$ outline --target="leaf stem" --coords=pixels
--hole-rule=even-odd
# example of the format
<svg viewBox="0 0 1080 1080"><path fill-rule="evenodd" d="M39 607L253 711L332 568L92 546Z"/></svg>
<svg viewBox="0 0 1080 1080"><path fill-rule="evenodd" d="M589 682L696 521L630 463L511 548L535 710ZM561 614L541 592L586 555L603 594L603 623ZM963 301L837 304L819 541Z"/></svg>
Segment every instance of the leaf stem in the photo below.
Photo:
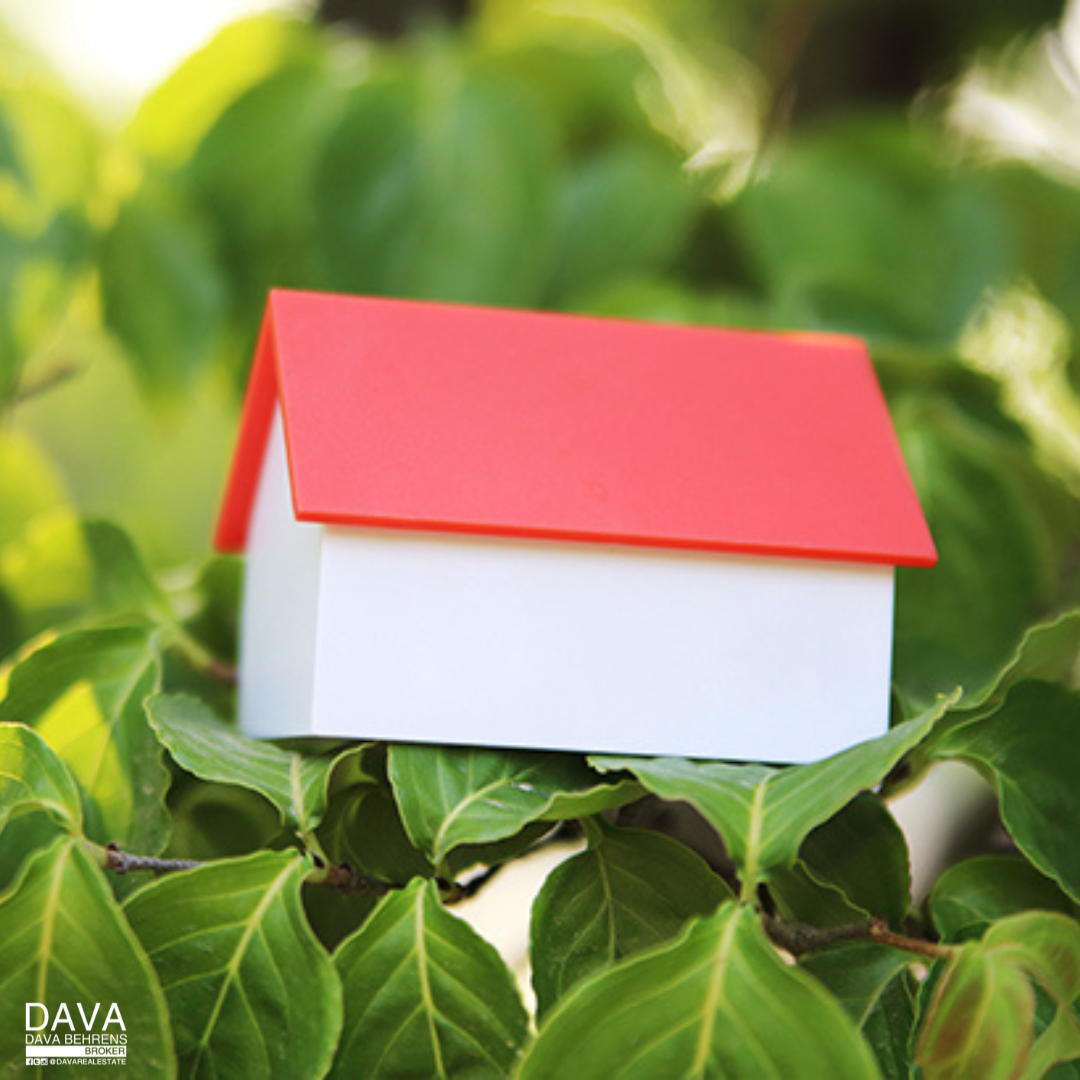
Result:
<svg viewBox="0 0 1080 1080"><path fill-rule="evenodd" d="M227 685L236 685L238 677L237 669L213 653L181 626L177 625L172 628L172 644L195 669Z"/></svg>
<svg viewBox="0 0 1080 1080"><path fill-rule="evenodd" d="M821 928L795 922L785 922L766 915L762 920L765 931L774 943L795 956L821 951L836 945L858 941L871 941L932 959L950 958L954 950L950 946L893 932L883 919L875 918L864 922Z"/></svg>
<svg viewBox="0 0 1080 1080"><path fill-rule="evenodd" d="M761 834L764 818L766 783L760 780L755 787L749 811L749 819L745 843L746 851L745 859L739 876L741 883L739 898L742 904L752 903L757 893Z"/></svg>

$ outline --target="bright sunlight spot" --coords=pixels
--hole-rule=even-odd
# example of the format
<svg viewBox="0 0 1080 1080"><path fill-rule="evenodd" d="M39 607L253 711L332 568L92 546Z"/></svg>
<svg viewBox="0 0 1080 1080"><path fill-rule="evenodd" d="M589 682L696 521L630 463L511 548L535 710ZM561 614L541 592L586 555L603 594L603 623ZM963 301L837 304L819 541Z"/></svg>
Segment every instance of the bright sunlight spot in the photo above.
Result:
<svg viewBox="0 0 1080 1080"><path fill-rule="evenodd" d="M42 53L78 93L108 115L124 115L182 59L230 21L250 13L272 9L294 9L305 6L302 0L186 0L182 3L161 4L139 0L0 0L0 19Z"/></svg>
<svg viewBox="0 0 1080 1080"><path fill-rule="evenodd" d="M959 82L948 115L954 128L980 145L990 158L1017 158L1033 163L1071 183L1080 182L1080 0L1070 0L1060 27L1042 33L1025 48L1013 48L998 60L977 62Z"/></svg>

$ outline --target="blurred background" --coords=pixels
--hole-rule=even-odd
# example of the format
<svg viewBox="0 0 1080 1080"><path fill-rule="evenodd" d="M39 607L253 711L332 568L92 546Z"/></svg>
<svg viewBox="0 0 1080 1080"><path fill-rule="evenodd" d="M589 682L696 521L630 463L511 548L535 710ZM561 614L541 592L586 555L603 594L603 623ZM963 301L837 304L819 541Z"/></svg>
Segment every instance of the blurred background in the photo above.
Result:
<svg viewBox="0 0 1080 1080"><path fill-rule="evenodd" d="M236 571L210 559L209 540L266 289L286 286L727 325L854 332L867 338L942 557L937 569L899 575L895 715L905 716L940 690L986 683L1007 659L1027 627L1075 605L1080 594L1080 403L1075 331L1080 317L1080 7L1042 0L941 4L925 0L486 0L144 3L137 0L0 0L0 661L43 630L80 617L94 583L78 522L87 514L116 521L179 592L210 583L235 601ZM215 609L220 650L235 646L227 599Z"/></svg>

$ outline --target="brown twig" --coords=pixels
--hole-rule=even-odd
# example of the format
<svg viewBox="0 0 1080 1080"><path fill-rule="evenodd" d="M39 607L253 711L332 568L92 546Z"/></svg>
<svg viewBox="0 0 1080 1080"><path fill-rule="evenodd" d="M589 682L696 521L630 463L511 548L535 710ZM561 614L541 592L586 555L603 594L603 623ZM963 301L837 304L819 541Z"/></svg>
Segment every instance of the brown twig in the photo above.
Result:
<svg viewBox="0 0 1080 1080"><path fill-rule="evenodd" d="M313 853L312 858L318 870L324 873L315 881L351 895L382 896L399 886L375 878L355 870L346 863L339 864L327 863ZM112 842L105 847L105 868L120 875L142 870L163 873L197 868L208 864L197 860L169 859L129 854L124 852L118 843Z"/></svg>
<svg viewBox="0 0 1080 1080"><path fill-rule="evenodd" d="M765 915L762 923L773 943L795 956L822 951L836 945L858 941L871 941L932 959L948 958L952 953L951 947L922 939L910 937L891 931L884 919L876 918L863 922L823 928L792 922L785 922Z"/></svg>
<svg viewBox="0 0 1080 1080"><path fill-rule="evenodd" d="M324 885L352 896L382 897L405 886L377 878L355 869L347 863L330 863L312 851L311 856L317 873L308 879L312 884ZM209 864L194 860L158 858L124 853L118 843L109 843L105 849L105 868L117 874L143 870L161 873L180 871L199 867ZM465 882L436 878L443 900L447 905L456 904L477 894L502 868L503 863L483 869ZM543 841L535 847L545 846Z"/></svg>
<svg viewBox="0 0 1080 1080"><path fill-rule="evenodd" d="M169 859L127 854L115 843L109 843L106 848L106 868L121 875L134 871L172 872L196 868L205 864L195 860Z"/></svg>
<svg viewBox="0 0 1080 1080"><path fill-rule="evenodd" d="M939 943L911 937L893 932L883 920L875 919L870 922L870 940L932 959L945 959L951 957L954 951L953 947Z"/></svg>

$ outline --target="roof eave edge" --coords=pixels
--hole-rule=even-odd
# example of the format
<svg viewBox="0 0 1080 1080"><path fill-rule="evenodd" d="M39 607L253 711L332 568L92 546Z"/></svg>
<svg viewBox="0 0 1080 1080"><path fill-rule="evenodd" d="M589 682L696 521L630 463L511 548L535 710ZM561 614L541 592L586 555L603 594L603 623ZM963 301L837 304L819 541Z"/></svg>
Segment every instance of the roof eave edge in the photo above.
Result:
<svg viewBox="0 0 1080 1080"><path fill-rule="evenodd" d="M337 513L308 508L296 514L297 521L324 526L404 533L418 533L465 538L473 537L554 544L568 544L702 555L743 557L847 565L930 568L937 563L937 553L927 533L926 544L879 550L796 546L792 545L713 541L697 538L663 537L559 528L524 527L507 524L390 517L353 513Z"/></svg>

